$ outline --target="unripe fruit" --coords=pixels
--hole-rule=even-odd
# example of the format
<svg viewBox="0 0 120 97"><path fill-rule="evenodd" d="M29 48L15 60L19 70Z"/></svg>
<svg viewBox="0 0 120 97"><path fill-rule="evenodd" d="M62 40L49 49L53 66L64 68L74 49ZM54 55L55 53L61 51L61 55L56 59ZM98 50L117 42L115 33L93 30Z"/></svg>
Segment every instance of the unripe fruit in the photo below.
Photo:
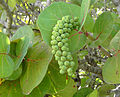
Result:
<svg viewBox="0 0 120 97"><path fill-rule="evenodd" d="M51 43L53 45L57 44L57 41L56 40L52 40Z"/></svg>
<svg viewBox="0 0 120 97"><path fill-rule="evenodd" d="M67 49L66 45L65 47L64 45L61 49L64 51L68 50Z"/></svg>
<svg viewBox="0 0 120 97"><path fill-rule="evenodd" d="M62 53L59 49L56 53L57 56L61 56Z"/></svg>
<svg viewBox="0 0 120 97"><path fill-rule="evenodd" d="M73 28L73 25L71 24L69 24L69 28Z"/></svg>
<svg viewBox="0 0 120 97"><path fill-rule="evenodd" d="M55 60L60 60L60 57L56 55L55 56Z"/></svg>
<svg viewBox="0 0 120 97"><path fill-rule="evenodd" d="M63 34L63 30L61 29L59 29L59 33L62 34Z"/></svg>
<svg viewBox="0 0 120 97"><path fill-rule="evenodd" d="M58 42L58 46L61 47L63 46L63 43L62 42Z"/></svg>
<svg viewBox="0 0 120 97"><path fill-rule="evenodd" d="M67 22L66 24L65 22L64 27L68 28L69 26Z"/></svg>
<svg viewBox="0 0 120 97"><path fill-rule="evenodd" d="M62 56L61 59L61 61L65 61L66 59L66 57Z"/></svg>
<svg viewBox="0 0 120 97"><path fill-rule="evenodd" d="M73 61L71 61L70 64L70 66L74 67L75 66L75 62Z"/></svg>
<svg viewBox="0 0 120 97"><path fill-rule="evenodd" d="M68 38L66 38L61 40L63 41L61 42L66 43L68 40Z"/></svg>
<svg viewBox="0 0 120 97"><path fill-rule="evenodd" d="M52 34L51 39L54 40L55 38L54 34L53 36Z"/></svg>
<svg viewBox="0 0 120 97"><path fill-rule="evenodd" d="M67 67L63 65L61 68L61 70L66 71L67 69Z"/></svg>
<svg viewBox="0 0 120 97"><path fill-rule="evenodd" d="M63 66L63 62L62 61L58 61L58 64L61 66Z"/></svg>
<svg viewBox="0 0 120 97"><path fill-rule="evenodd" d="M72 68L68 68L67 71L69 76L72 76L73 74Z"/></svg>
<svg viewBox="0 0 120 97"><path fill-rule="evenodd" d="M72 19L70 19L70 23L73 24L74 22L74 20Z"/></svg>
<svg viewBox="0 0 120 97"><path fill-rule="evenodd" d="M63 39L66 38L66 34L61 34L61 36Z"/></svg>
<svg viewBox="0 0 120 97"><path fill-rule="evenodd" d="M71 29L69 27L67 32L70 33L71 31Z"/></svg>
<svg viewBox="0 0 120 97"><path fill-rule="evenodd" d="M53 29L54 31L58 31L60 29L58 27L54 27Z"/></svg>
<svg viewBox="0 0 120 97"><path fill-rule="evenodd" d="M62 20L58 20L57 23L58 24L62 24L63 23Z"/></svg>
<svg viewBox="0 0 120 97"><path fill-rule="evenodd" d="M69 66L70 65L69 61L65 61L64 64L65 66Z"/></svg>
<svg viewBox="0 0 120 97"><path fill-rule="evenodd" d="M71 55L67 55L67 59L69 60L73 60L72 56Z"/></svg>
<svg viewBox="0 0 120 97"><path fill-rule="evenodd" d="M58 50L58 46L57 45L53 45L55 46L52 46L53 51L54 50Z"/></svg>
<svg viewBox="0 0 120 97"><path fill-rule="evenodd" d="M60 70L60 74L64 74L66 72L64 70Z"/></svg>
<svg viewBox="0 0 120 97"><path fill-rule="evenodd" d="M67 56L68 53L65 51L63 51L62 54L63 56Z"/></svg>
<svg viewBox="0 0 120 97"><path fill-rule="evenodd" d="M59 41L61 41L61 37L59 36L57 36L56 40Z"/></svg>
<svg viewBox="0 0 120 97"><path fill-rule="evenodd" d="M78 17L74 17L74 21L77 22L79 20Z"/></svg>
<svg viewBox="0 0 120 97"><path fill-rule="evenodd" d="M63 32L67 32L67 28L63 28Z"/></svg>
<svg viewBox="0 0 120 97"><path fill-rule="evenodd" d="M66 37L69 37L71 35L69 33L65 33Z"/></svg>
<svg viewBox="0 0 120 97"><path fill-rule="evenodd" d="M59 28L63 28L64 26L61 22L59 25Z"/></svg>

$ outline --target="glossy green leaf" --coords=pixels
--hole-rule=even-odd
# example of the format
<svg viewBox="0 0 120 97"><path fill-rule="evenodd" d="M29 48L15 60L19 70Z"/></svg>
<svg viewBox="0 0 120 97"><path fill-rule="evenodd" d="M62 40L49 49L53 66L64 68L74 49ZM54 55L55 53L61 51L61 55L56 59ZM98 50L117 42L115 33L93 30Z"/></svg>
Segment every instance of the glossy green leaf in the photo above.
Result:
<svg viewBox="0 0 120 97"><path fill-rule="evenodd" d="M102 45L103 44L104 44L105 40L108 39L108 38L111 33L113 29L113 19L110 12L105 12L101 14L97 19L94 26L93 31L94 32L93 35L96 40L97 38L96 44ZM103 47L107 47L107 45L103 45L105 46Z"/></svg>
<svg viewBox="0 0 120 97"><path fill-rule="evenodd" d="M13 72L12 75L7 78L4 79L8 80L15 80L19 78L21 76L22 72L22 64L18 69Z"/></svg>
<svg viewBox="0 0 120 97"><path fill-rule="evenodd" d="M57 62L58 61L56 61L53 59L50 64L48 70L48 75L52 83L50 84L53 84L57 92L58 91L62 89L66 86L66 75L63 75L59 73L60 69L59 70L59 66Z"/></svg>
<svg viewBox="0 0 120 97"><path fill-rule="evenodd" d="M111 41L110 44L110 48L115 50L117 54L118 49L119 51L120 49L120 30L114 37Z"/></svg>
<svg viewBox="0 0 120 97"><path fill-rule="evenodd" d="M30 40L32 44L34 37L34 33L31 28L30 26L26 25L22 27L19 28L19 30L18 28L16 32L11 39L11 41L16 41L23 37L28 37Z"/></svg>
<svg viewBox="0 0 120 97"><path fill-rule="evenodd" d="M74 34L78 33L76 31L72 31L71 35L70 33L70 38L68 42L69 44L69 48L71 52L73 52L77 51L85 45L86 41L86 36L83 34L79 34L75 35ZM74 36L72 36L73 34Z"/></svg>
<svg viewBox="0 0 120 97"><path fill-rule="evenodd" d="M98 94L98 92L96 88L92 93L91 93L86 97L99 97Z"/></svg>
<svg viewBox="0 0 120 97"><path fill-rule="evenodd" d="M3 83L2 84L1 86L0 84L0 96L3 97L24 97L24 95L23 95L20 87L19 80L15 81L6 81Z"/></svg>
<svg viewBox="0 0 120 97"><path fill-rule="evenodd" d="M27 66L25 71L20 80L20 82L23 93L27 95L31 93L31 92L36 86L40 84L44 77L47 71L50 60L51 62L52 57L51 48L43 42L40 43L34 47L30 48L27 55L28 60L26 60Z"/></svg>
<svg viewBox="0 0 120 97"><path fill-rule="evenodd" d="M85 21L84 25L84 29L88 32L93 32L94 22L93 18L88 14Z"/></svg>
<svg viewBox="0 0 120 97"><path fill-rule="evenodd" d="M79 29L80 32L81 30L81 29L85 22L88 12L91 0L82 0L81 9L80 14L79 12L80 16L80 21L81 25Z"/></svg>
<svg viewBox="0 0 120 97"><path fill-rule="evenodd" d="M73 97L73 94L78 90L76 89L78 88L74 87L75 83L71 78L67 86L63 89L59 91L54 95L57 97Z"/></svg>
<svg viewBox="0 0 120 97"><path fill-rule="evenodd" d="M14 57L15 66L15 70L18 69L25 56L27 53L28 48L30 43L30 41L28 37L24 37L22 38L18 41L18 42L16 46L16 57Z"/></svg>
<svg viewBox="0 0 120 97"><path fill-rule="evenodd" d="M85 97L93 91L91 88L85 88L87 87L83 88L82 88L76 92L73 96L74 97Z"/></svg>
<svg viewBox="0 0 120 97"><path fill-rule="evenodd" d="M14 63L10 56L2 54L0 56L0 78L3 78L8 77L13 73L14 69Z"/></svg>
<svg viewBox="0 0 120 97"><path fill-rule="evenodd" d="M106 81L108 83L115 84L120 83L120 56L119 52L116 56L112 56L114 57L108 59L105 63L102 69L102 73L104 81Z"/></svg>
<svg viewBox="0 0 120 97"><path fill-rule="evenodd" d="M115 86L110 84L105 84L101 86L98 90L99 97L107 97L105 96L110 95L110 91L109 93L110 90L115 88ZM94 96L93 95L93 97L94 97Z"/></svg>
<svg viewBox="0 0 120 97"><path fill-rule="evenodd" d="M10 41L8 37L4 34L2 33L0 33L0 53L8 53L10 49Z"/></svg>
<svg viewBox="0 0 120 97"><path fill-rule="evenodd" d="M53 28L57 22L57 20L59 20L63 18L61 17L68 15L72 15L73 17L76 16L80 17L81 16L80 13L79 14L77 13L80 12L80 7L76 5L64 3L65 2L56 2L52 4L43 11L41 13L38 18L37 23L42 35L43 39L46 43L50 45L51 37L52 32Z"/></svg>

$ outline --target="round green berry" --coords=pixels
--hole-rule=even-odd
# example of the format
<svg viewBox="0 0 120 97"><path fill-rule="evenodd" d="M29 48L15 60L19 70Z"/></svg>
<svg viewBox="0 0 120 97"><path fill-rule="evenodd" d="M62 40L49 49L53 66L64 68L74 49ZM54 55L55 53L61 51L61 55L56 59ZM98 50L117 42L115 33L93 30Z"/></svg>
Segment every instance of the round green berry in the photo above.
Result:
<svg viewBox="0 0 120 97"><path fill-rule="evenodd" d="M68 38L66 38L61 40L63 41L61 42L66 43L68 40Z"/></svg>
<svg viewBox="0 0 120 97"><path fill-rule="evenodd" d="M57 36L56 40L59 41L61 41L61 37L59 36Z"/></svg>
<svg viewBox="0 0 120 97"><path fill-rule="evenodd" d="M53 36L56 32L57 31L52 31Z"/></svg>
<svg viewBox="0 0 120 97"><path fill-rule="evenodd" d="M63 32L67 32L67 28L63 28Z"/></svg>
<svg viewBox="0 0 120 97"><path fill-rule="evenodd" d="M53 51L54 50L58 50L58 46L57 45L53 45L55 46L52 46Z"/></svg>
<svg viewBox="0 0 120 97"><path fill-rule="evenodd" d="M73 61L71 61L70 64L70 66L74 67L75 66L75 62Z"/></svg>
<svg viewBox="0 0 120 97"><path fill-rule="evenodd" d="M63 56L67 56L68 53L65 51L63 51L62 54Z"/></svg>
<svg viewBox="0 0 120 97"><path fill-rule="evenodd" d="M69 76L72 76L73 75L73 71L72 68L68 68L67 71Z"/></svg>
<svg viewBox="0 0 120 97"><path fill-rule="evenodd" d="M65 18L64 22L65 21L67 23L69 23L69 18Z"/></svg>
<svg viewBox="0 0 120 97"><path fill-rule="evenodd" d="M59 33L62 34L63 34L63 30L61 29L59 29Z"/></svg>
<svg viewBox="0 0 120 97"><path fill-rule="evenodd" d="M66 37L69 37L71 35L69 33L65 33Z"/></svg>
<svg viewBox="0 0 120 97"><path fill-rule="evenodd" d="M58 46L61 47L63 46L63 43L62 42L58 42Z"/></svg>
<svg viewBox="0 0 120 97"><path fill-rule="evenodd" d="M53 45L57 44L57 41L56 40L52 40L51 43Z"/></svg>
<svg viewBox="0 0 120 97"><path fill-rule="evenodd" d="M60 70L60 74L64 74L66 72L64 70Z"/></svg>
<svg viewBox="0 0 120 97"><path fill-rule="evenodd" d="M71 55L67 55L67 59L69 60L73 60L72 56Z"/></svg>
<svg viewBox="0 0 120 97"><path fill-rule="evenodd" d="M64 27L68 28L69 26L67 22L66 24L65 22Z"/></svg>
<svg viewBox="0 0 120 97"><path fill-rule="evenodd" d="M59 49L56 53L57 56L61 56L62 53Z"/></svg>
<svg viewBox="0 0 120 97"><path fill-rule="evenodd" d="M67 47L65 46L64 45L61 49L64 51L67 51Z"/></svg>
<svg viewBox="0 0 120 97"><path fill-rule="evenodd" d="M66 57L62 56L61 59L61 61L65 61L66 59Z"/></svg>
<svg viewBox="0 0 120 97"><path fill-rule="evenodd" d="M51 39L54 40L55 38L54 34L53 36L52 34Z"/></svg>
<svg viewBox="0 0 120 97"><path fill-rule="evenodd" d="M53 29L54 31L58 31L60 29L58 27L54 27Z"/></svg>
<svg viewBox="0 0 120 97"><path fill-rule="evenodd" d="M61 36L63 39L66 38L66 34L61 34Z"/></svg>
<svg viewBox="0 0 120 97"><path fill-rule="evenodd" d="M56 32L53 34L55 38L56 37L60 35L58 34L60 33Z"/></svg>
<svg viewBox="0 0 120 97"><path fill-rule="evenodd" d="M54 50L52 50L52 54L55 54L57 52Z"/></svg>
<svg viewBox="0 0 120 97"><path fill-rule="evenodd" d="M62 61L58 61L59 66L63 66L63 62Z"/></svg>
<svg viewBox="0 0 120 97"><path fill-rule="evenodd" d="M69 28L73 28L73 25L71 24L69 24Z"/></svg>
<svg viewBox="0 0 120 97"><path fill-rule="evenodd" d="M70 65L69 61L65 61L64 64L65 66L69 66Z"/></svg>
<svg viewBox="0 0 120 97"><path fill-rule="evenodd" d="M66 71L67 69L67 67L63 65L62 67L61 65L61 70Z"/></svg>
<svg viewBox="0 0 120 97"><path fill-rule="evenodd" d="M67 32L71 32L71 29L69 27Z"/></svg>
<svg viewBox="0 0 120 97"><path fill-rule="evenodd" d="M60 57L56 55L55 56L55 60L60 60Z"/></svg>
<svg viewBox="0 0 120 97"><path fill-rule="evenodd" d="M63 28L64 26L61 22L59 25L59 28Z"/></svg>
<svg viewBox="0 0 120 97"><path fill-rule="evenodd" d="M74 17L74 21L77 22L79 18L78 17Z"/></svg>
<svg viewBox="0 0 120 97"><path fill-rule="evenodd" d="M74 22L74 20L72 19L70 19L70 23L73 24Z"/></svg>
<svg viewBox="0 0 120 97"><path fill-rule="evenodd" d="M62 24L62 20L58 20L57 23L58 24Z"/></svg>

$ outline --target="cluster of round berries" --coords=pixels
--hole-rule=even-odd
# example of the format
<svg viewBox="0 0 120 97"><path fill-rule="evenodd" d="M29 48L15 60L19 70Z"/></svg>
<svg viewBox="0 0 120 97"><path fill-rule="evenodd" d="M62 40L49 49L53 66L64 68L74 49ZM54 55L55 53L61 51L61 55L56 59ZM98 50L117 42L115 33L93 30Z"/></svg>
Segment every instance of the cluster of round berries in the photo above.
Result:
<svg viewBox="0 0 120 97"><path fill-rule="evenodd" d="M68 72L68 75L71 76L73 75L73 70L72 68L74 67L75 63L73 60L73 58L71 52L69 50L68 37L69 39L70 33L73 29L78 29L79 27L78 17L75 17L73 18L69 16L65 16L61 18L63 19L62 20L58 20L57 23L53 29L51 38L52 52L55 56L55 60L57 60L59 65L61 75L62 74L63 74L67 72Z"/></svg>

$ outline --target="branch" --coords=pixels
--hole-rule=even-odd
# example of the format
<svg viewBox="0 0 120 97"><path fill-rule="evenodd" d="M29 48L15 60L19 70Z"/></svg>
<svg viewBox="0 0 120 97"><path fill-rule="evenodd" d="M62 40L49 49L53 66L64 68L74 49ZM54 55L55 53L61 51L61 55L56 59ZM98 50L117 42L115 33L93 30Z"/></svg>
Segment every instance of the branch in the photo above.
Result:
<svg viewBox="0 0 120 97"><path fill-rule="evenodd" d="M0 0L0 4L5 10L7 14L8 19L7 24L7 28L11 35L11 32L9 31L12 25L12 15L8 5L6 4L4 0Z"/></svg>

